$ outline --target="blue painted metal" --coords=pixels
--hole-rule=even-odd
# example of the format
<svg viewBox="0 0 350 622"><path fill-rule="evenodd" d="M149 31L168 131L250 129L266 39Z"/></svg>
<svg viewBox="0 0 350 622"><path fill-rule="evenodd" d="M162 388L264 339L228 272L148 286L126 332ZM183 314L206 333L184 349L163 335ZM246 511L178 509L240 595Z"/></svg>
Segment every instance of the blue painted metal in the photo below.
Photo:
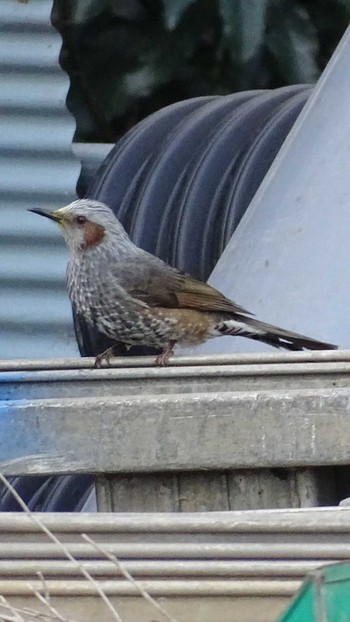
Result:
<svg viewBox="0 0 350 622"><path fill-rule="evenodd" d="M77 351L71 317L71 309L65 291L64 277L66 260L66 249L58 231L50 223L35 218L25 210L31 207L55 207L74 199L80 164L73 155L71 145L76 125L65 104L69 82L58 61L62 42L60 36L50 23L52 0L38 0L24 4L13 0L1 0L0 7L0 209L1 218L0 241L0 337L2 358L56 356L73 356Z"/></svg>

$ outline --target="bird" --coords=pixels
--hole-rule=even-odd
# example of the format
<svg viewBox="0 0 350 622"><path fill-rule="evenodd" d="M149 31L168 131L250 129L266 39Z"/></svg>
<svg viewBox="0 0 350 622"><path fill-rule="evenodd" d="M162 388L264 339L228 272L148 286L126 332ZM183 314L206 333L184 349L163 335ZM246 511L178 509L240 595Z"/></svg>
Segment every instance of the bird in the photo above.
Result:
<svg viewBox="0 0 350 622"><path fill-rule="evenodd" d="M122 345L129 347L133 345L151 346L161 350L154 363L158 366L167 365L176 345L193 346L201 344L212 338L223 336L239 336L266 343L274 347L293 351L338 349L336 345L320 341L262 322L209 284L201 281L169 265L161 259L136 246L110 208L104 203L87 198L75 200L68 205L52 211L34 208L30 211L50 219L59 225L68 248L69 255L66 274L68 294L75 314L90 326L112 340L115 344L95 357L95 367L100 368L103 362L110 364L111 357L118 354Z"/></svg>

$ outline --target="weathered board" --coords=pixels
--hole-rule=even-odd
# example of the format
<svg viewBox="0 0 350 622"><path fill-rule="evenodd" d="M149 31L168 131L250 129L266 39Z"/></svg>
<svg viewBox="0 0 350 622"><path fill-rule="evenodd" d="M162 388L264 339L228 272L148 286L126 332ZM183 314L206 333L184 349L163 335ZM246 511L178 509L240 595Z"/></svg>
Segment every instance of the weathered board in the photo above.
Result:
<svg viewBox="0 0 350 622"><path fill-rule="evenodd" d="M214 469L233 469L348 464L350 460L350 388L335 389L265 391L148 395L96 398L74 398L8 401L0 403L0 468L4 474L57 473L87 472L92 473L130 473Z"/></svg>
<svg viewBox="0 0 350 622"><path fill-rule="evenodd" d="M339 503L336 491L334 466L348 464L350 456L350 352L329 352L315 353L281 353L189 358L174 358L174 365L164 369L154 368L152 359L115 359L116 368L95 370L91 359L52 361L1 361L0 368L0 468L6 475L93 473L97 474L97 500L99 510L130 511L206 511L279 507L304 507Z"/></svg>

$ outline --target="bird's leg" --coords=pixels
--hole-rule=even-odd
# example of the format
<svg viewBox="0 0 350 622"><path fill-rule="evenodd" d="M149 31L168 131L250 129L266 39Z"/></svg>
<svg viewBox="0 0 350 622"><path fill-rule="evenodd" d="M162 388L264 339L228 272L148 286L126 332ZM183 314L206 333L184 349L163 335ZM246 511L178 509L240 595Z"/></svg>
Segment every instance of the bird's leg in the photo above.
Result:
<svg viewBox="0 0 350 622"><path fill-rule="evenodd" d="M109 367L110 365L110 359L115 356L121 355L121 345L119 342L117 343L100 354L96 355L94 367L97 368L101 368L102 366L103 361L105 361Z"/></svg>
<svg viewBox="0 0 350 622"><path fill-rule="evenodd" d="M173 348L175 346L176 342L175 340L169 342L165 349L158 355L155 361L156 366L164 366L168 365L169 359L174 353Z"/></svg>

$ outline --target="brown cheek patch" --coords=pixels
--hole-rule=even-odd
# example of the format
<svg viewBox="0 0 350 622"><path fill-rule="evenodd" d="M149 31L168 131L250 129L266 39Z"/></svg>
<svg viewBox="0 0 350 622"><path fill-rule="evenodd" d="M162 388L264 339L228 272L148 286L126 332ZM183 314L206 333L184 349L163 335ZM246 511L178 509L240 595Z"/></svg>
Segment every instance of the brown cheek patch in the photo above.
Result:
<svg viewBox="0 0 350 622"><path fill-rule="evenodd" d="M87 222L84 226L83 232L84 238L83 248L84 250L97 245L102 241L105 235L105 230L103 226L91 222Z"/></svg>

